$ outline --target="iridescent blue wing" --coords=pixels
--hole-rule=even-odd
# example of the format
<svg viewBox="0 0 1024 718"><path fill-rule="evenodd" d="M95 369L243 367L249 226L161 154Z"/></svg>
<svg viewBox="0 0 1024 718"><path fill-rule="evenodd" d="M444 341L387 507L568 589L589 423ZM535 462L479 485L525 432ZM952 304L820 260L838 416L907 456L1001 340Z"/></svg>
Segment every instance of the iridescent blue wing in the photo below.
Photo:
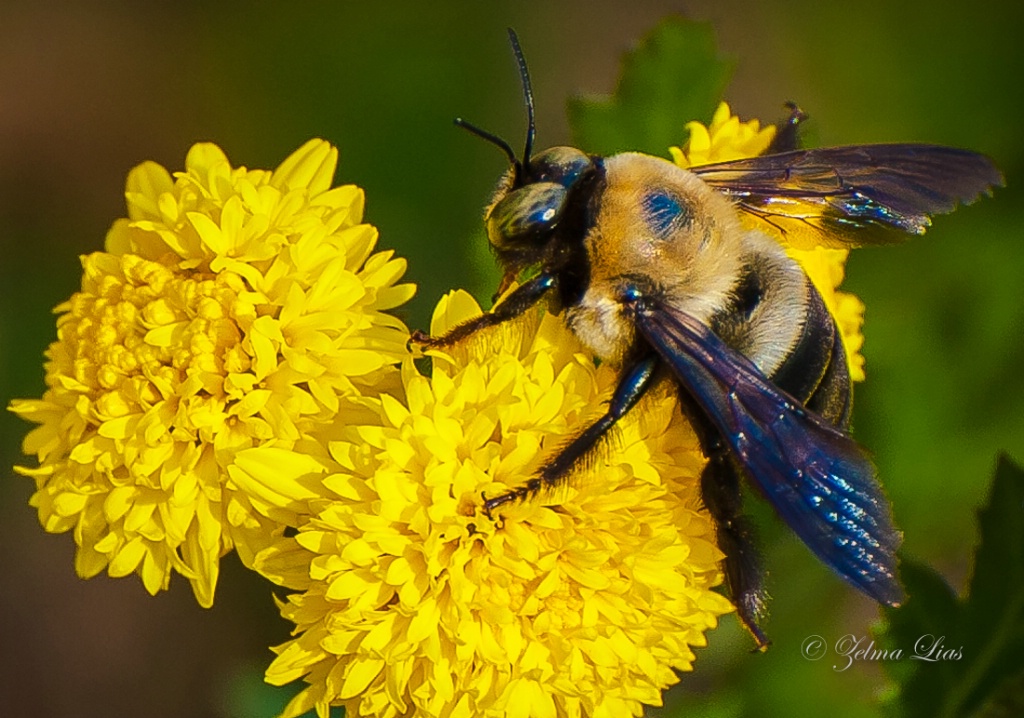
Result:
<svg viewBox="0 0 1024 718"><path fill-rule="evenodd" d="M736 201L738 208L785 235L788 241L800 245L848 246L901 241L901 233L922 234L930 224L930 216L951 212L959 203L969 203L1003 183L1002 175L988 157L968 150L924 144L881 144L799 150L695 167L690 170L710 185Z"/></svg>
<svg viewBox="0 0 1024 718"><path fill-rule="evenodd" d="M890 508L875 475L875 469L865 452L851 437L833 427L774 385L749 360L729 347L709 329L693 317L646 297L632 303L633 318L641 334L673 371L683 390L689 393L725 441L738 467L761 491L795 533L826 564L873 599L889 605L898 605L905 595L896 575L896 553L902 537L893 525Z"/></svg>

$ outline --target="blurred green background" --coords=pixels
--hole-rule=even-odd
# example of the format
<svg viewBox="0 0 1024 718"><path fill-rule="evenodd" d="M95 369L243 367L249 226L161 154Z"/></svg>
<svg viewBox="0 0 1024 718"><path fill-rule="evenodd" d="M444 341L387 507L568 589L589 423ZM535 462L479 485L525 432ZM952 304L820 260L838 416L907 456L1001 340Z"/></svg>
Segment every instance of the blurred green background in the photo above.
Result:
<svg viewBox="0 0 1024 718"><path fill-rule="evenodd" d="M505 162L497 151L450 125L458 114L519 144L524 124L519 85L503 28L517 28L530 64L538 103L539 146L568 143L565 102L571 95L613 91L622 54L669 12L711 22L736 71L725 97L744 118L780 119L784 100L796 100L810 115L816 145L918 140L968 147L991 154L1007 176L1008 186L991 199L939 220L926 238L895 248L857 251L850 260L847 285L867 302L867 383L858 388L855 433L874 453L904 535L907 554L936 566L958 590L964 583L975 538L974 517L1000 449L1024 461L1024 196L1016 181L1024 162L1024 5L1012 2L735 2L535 2L243 3L3 2L0 18L0 401L42 393L41 352L55 335L51 309L79 286L78 255L99 249L110 221L124 213L123 184L127 170L146 158L180 170L189 145L202 139L218 142L235 164L270 168L313 135L340 146L339 182L356 182L368 191L367 219L381 229L381 244L410 259L409 278L421 287L405 318L424 328L434 302L449 288L466 287L484 299L497 280L480 231L480 212ZM183 580L151 599L136 579L79 581L74 575L72 537L44 535L28 502L33 484L6 471L0 495L0 716L265 716L287 698L258 682L272 645L285 641L288 625L278 618L267 586L228 560L213 610L199 609ZM775 643L766 656L749 654L751 643L728 618L659 716L871 716L884 683L880 667L864 661L843 672L800 657L800 644L813 633L833 643L843 635L867 636L878 609L829 573L761 506L775 599L767 628ZM0 414L0 464L15 464L26 425Z"/></svg>

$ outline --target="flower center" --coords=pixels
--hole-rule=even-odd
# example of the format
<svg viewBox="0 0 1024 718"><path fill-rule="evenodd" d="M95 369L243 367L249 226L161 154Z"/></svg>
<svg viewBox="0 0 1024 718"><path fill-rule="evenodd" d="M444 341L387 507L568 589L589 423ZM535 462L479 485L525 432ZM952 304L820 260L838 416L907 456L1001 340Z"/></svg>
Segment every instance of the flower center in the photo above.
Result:
<svg viewBox="0 0 1024 718"><path fill-rule="evenodd" d="M203 397L220 401L242 398L240 390L229 390L224 381L233 374L243 374L251 368L250 354L243 348L243 332L234 314L244 283L233 273L179 275L164 265L132 255L115 256L97 253L86 260L86 287L68 303L69 313L60 321L61 348L68 352L72 378L97 399L94 409L100 422L144 410L165 398ZM240 384L252 385L254 378Z"/></svg>

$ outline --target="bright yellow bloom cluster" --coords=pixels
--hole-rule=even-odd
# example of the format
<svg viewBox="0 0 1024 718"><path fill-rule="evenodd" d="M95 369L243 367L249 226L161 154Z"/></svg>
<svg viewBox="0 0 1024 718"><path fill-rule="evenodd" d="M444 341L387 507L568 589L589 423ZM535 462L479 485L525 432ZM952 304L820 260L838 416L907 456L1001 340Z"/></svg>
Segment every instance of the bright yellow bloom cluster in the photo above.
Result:
<svg viewBox="0 0 1024 718"><path fill-rule="evenodd" d="M82 290L58 308L58 340L48 349L47 390L42 399L15 401L11 410L38 424L23 444L40 466L17 468L38 483L32 502L49 532L74 531L79 575L138 573L150 593L165 589L175 570L188 578L201 605L212 604L220 557L234 548L246 564L296 593L279 602L283 615L296 624L294 639L278 647L266 680L278 685L302 678L309 684L284 711L287 717L342 704L354 716L604 717L638 715L693 665L693 649L733 606L713 588L722 581L712 521L701 504L698 485L705 459L668 380L656 387L615 428L564 489L484 514L481 499L523 485L582 428L599 417L616 384L614 369L596 365L558 316L536 311L431 356L431 374L421 374L407 348L408 330L387 311L411 298L413 287L398 283L406 264L388 252L374 253L376 230L362 222L363 192L355 186L331 188L338 152L325 141L308 142L272 172L234 168L213 144L193 147L180 174L146 162L127 178L128 217L113 224L105 251L85 257ZM672 156L683 167L761 154L769 145L776 129L738 121L723 102L709 127L690 122L690 141ZM813 279L841 329L856 379L863 305L840 291L845 250L787 248ZM438 305L431 330L436 336L481 311L466 293L453 293Z"/></svg>
<svg viewBox="0 0 1024 718"><path fill-rule="evenodd" d="M47 350L46 391L42 399L14 401L10 409L39 425L25 438L24 451L38 456L38 468L18 467L38 483L32 502L48 532L75 531L77 573L89 578L105 568L112 577L137 572L151 594L166 588L173 570L189 578L200 605L212 605L220 557L234 547L246 563L284 527L267 517L260 500L239 489L252 462L268 464L297 480L311 470L312 459L280 466L280 451L314 443L310 436L334 423L345 408L398 383L398 364L406 355L407 329L386 311L408 300L413 286L396 284L406 266L390 252L373 253L378 232L362 221L363 191L351 185L331 189L338 151L322 140L312 140L271 171L232 168L222 150L211 144L195 144L186 158L185 171L174 175L151 161L134 168L127 180L128 217L113 223L104 251L83 257L82 290L58 308L58 340Z"/></svg>
<svg viewBox="0 0 1024 718"><path fill-rule="evenodd" d="M790 256L799 262L815 286L836 322L841 334L846 352L851 378L856 381L864 380L864 358L859 352L864 340L861 330L863 325L864 303L855 295L837 290L843 279L848 250L809 245L804 242L796 244L784 233L772 232ZM761 126L757 119L744 122L731 113L728 103L722 102L717 109L710 124L706 128L701 122L688 122L686 128L690 134L685 147L669 147L674 163L685 168L711 163L731 161L759 155L767 150L776 134L776 125ZM757 222L756 229L763 231L772 231L770 225Z"/></svg>
<svg viewBox="0 0 1024 718"><path fill-rule="evenodd" d="M639 716L643 704L660 704L661 689L678 681L675 671L691 669L692 647L705 645L705 634L732 605L710 588L721 581L712 523L701 506L696 482L704 461L691 429L679 413L673 384L667 382L617 425L606 445L565 491L506 507L492 519L481 512L481 493L492 496L522 484L583 425L595 419L614 388L615 371L596 366L558 316L531 313L513 326L486 331L446 353L434 352L432 375L423 377L409 361L402 372L405 400L381 395L374 423L346 425L329 445L333 463L322 480L324 502L298 533L257 556L257 570L299 591L282 604L283 614L297 624L298 637L279 648L266 680L278 685L303 677L311 684L284 712L293 717L313 708L326 717L330 705L344 705L349 716ZM436 335L481 311L467 293L456 293L439 303L431 330Z"/></svg>

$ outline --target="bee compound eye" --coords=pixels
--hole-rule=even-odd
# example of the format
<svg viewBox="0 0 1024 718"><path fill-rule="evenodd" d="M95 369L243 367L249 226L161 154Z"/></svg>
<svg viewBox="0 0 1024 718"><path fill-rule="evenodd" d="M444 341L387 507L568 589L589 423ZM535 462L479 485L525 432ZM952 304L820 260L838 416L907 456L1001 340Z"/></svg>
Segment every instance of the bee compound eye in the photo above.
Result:
<svg viewBox="0 0 1024 718"><path fill-rule="evenodd" d="M529 173L534 180L546 182L555 182L567 188L571 187L579 181L585 173L593 169L595 165L591 158L580 150L570 147L555 147L544 151L532 160L529 167Z"/></svg>
<svg viewBox="0 0 1024 718"><path fill-rule="evenodd" d="M500 249L512 246L542 242L556 226L564 211L568 190L560 184L549 182L536 182L511 191L494 206L486 220L488 239L495 248Z"/></svg>

